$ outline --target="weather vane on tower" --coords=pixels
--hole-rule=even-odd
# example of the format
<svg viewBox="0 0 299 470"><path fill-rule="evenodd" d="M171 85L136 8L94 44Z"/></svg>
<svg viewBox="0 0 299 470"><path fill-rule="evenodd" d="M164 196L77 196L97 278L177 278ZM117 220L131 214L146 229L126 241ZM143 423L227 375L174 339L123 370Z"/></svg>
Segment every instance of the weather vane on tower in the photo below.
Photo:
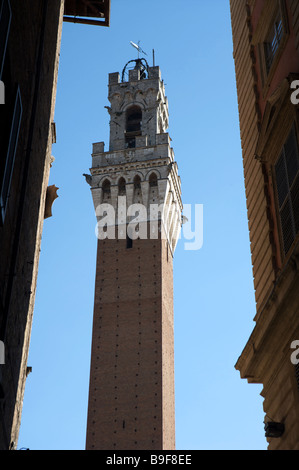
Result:
<svg viewBox="0 0 299 470"><path fill-rule="evenodd" d="M137 44L133 43L135 42L130 41L130 43L133 47L137 49L138 53L138 60L139 58L139 53L146 55L148 54L140 47L140 42L139 40ZM153 58L153 66L155 66L155 52L153 48L152 52Z"/></svg>
<svg viewBox="0 0 299 470"><path fill-rule="evenodd" d="M137 59L130 60L125 66L122 73L122 82L124 82L125 78L128 74L129 64L133 62L135 63L135 69L139 69L140 71L140 78L142 79L146 78L148 72L148 68L149 66L147 61L144 57L140 57L140 53L142 55L146 55L147 57L147 53L140 47L140 42L139 40L137 44L131 41L130 40L130 45L132 46L138 51L138 55ZM154 49L153 52L153 67L155 64L154 53Z"/></svg>
<svg viewBox="0 0 299 470"><path fill-rule="evenodd" d="M139 57L139 53L141 53L147 55L147 53L141 49L140 44L139 46L140 42L139 40L138 43L138 44L133 43L135 42L130 41L130 43L133 47L137 49L138 53L138 59Z"/></svg>

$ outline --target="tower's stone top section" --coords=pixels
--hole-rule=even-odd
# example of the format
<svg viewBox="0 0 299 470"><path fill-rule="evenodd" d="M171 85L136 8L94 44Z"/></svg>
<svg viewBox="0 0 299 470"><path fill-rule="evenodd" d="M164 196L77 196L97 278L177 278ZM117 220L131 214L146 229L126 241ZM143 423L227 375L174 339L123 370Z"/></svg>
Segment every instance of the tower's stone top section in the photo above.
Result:
<svg viewBox="0 0 299 470"><path fill-rule="evenodd" d="M106 106L110 116L110 133L109 150L105 151L103 142L93 143L91 175L88 179L92 192L94 204L96 210L103 202L111 204L117 211L118 203L118 196L126 196L126 202L127 206L138 203L143 204L146 208L148 220L150 220L151 208L153 204L165 205L166 216L163 221L165 230L169 232L169 245L174 250L181 224L182 203L181 198L181 185L177 165L174 158L174 152L170 144L171 140L167 132L169 115L168 110L168 103L159 66L142 68L136 59L136 66L128 71L127 76L128 80L124 81L124 72L121 79L119 72L109 74L109 87L108 98L111 106Z"/></svg>
<svg viewBox="0 0 299 470"><path fill-rule="evenodd" d="M164 83L161 79L160 67L149 67L145 70L136 63L135 68L128 70L128 81L124 81L125 77L123 75L121 81L119 72L109 74L109 91L108 98L110 102L110 107L107 107L110 117L110 136L109 149L110 151L136 147L137 146L151 146L156 144L156 135L165 133L168 127L169 114L168 113L168 103L165 93Z"/></svg>

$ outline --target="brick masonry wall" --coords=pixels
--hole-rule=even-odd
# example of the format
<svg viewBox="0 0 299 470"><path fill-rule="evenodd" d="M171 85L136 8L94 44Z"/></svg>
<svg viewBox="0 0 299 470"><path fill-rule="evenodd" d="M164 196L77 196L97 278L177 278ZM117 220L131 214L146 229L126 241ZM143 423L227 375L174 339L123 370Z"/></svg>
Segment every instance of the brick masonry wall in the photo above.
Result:
<svg viewBox="0 0 299 470"><path fill-rule="evenodd" d="M126 248L126 240L99 240L95 289L95 298L88 415L86 449L122 450L173 448L174 444L174 394L173 371L173 340L172 261L170 251L167 259L165 240L134 240L132 248Z"/></svg>

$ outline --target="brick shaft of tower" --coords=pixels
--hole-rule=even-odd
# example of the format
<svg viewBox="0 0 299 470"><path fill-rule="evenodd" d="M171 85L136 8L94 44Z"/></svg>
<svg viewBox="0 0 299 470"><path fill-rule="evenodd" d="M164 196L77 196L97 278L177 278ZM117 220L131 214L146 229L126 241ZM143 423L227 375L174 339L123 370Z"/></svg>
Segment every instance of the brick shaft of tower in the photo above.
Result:
<svg viewBox="0 0 299 470"><path fill-rule="evenodd" d="M182 208L180 182L168 132L168 106L159 67L149 67L141 78L141 70L136 66L129 74L129 81L120 81L119 73L109 74L109 90L110 138L109 151L105 152L103 142L94 144L89 180L98 223L98 239L89 394L86 449L115 450L154 450L175 448L174 348L173 317L173 255L180 232Z"/></svg>

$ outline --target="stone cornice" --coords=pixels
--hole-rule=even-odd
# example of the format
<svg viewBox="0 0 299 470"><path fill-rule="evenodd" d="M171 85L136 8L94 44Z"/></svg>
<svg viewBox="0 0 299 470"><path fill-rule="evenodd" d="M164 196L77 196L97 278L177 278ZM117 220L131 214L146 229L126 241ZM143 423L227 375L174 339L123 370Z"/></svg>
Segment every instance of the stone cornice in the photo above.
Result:
<svg viewBox="0 0 299 470"><path fill-rule="evenodd" d="M241 377L246 379L251 383L261 383L262 372L271 360L271 356L275 350L276 343L283 344L288 344L290 340L290 330L285 326L290 323L299 325L298 312L298 293L296 288L299 278L299 243L297 243L289 260L277 279L269 296L263 310L256 319L256 324L252 332L246 345L236 363L235 368L240 371ZM276 335L277 325L280 325L279 332L279 336ZM285 308L285 302L288 302L288 308ZM290 306L294 303L294 309ZM291 331L295 331L292 327Z"/></svg>

